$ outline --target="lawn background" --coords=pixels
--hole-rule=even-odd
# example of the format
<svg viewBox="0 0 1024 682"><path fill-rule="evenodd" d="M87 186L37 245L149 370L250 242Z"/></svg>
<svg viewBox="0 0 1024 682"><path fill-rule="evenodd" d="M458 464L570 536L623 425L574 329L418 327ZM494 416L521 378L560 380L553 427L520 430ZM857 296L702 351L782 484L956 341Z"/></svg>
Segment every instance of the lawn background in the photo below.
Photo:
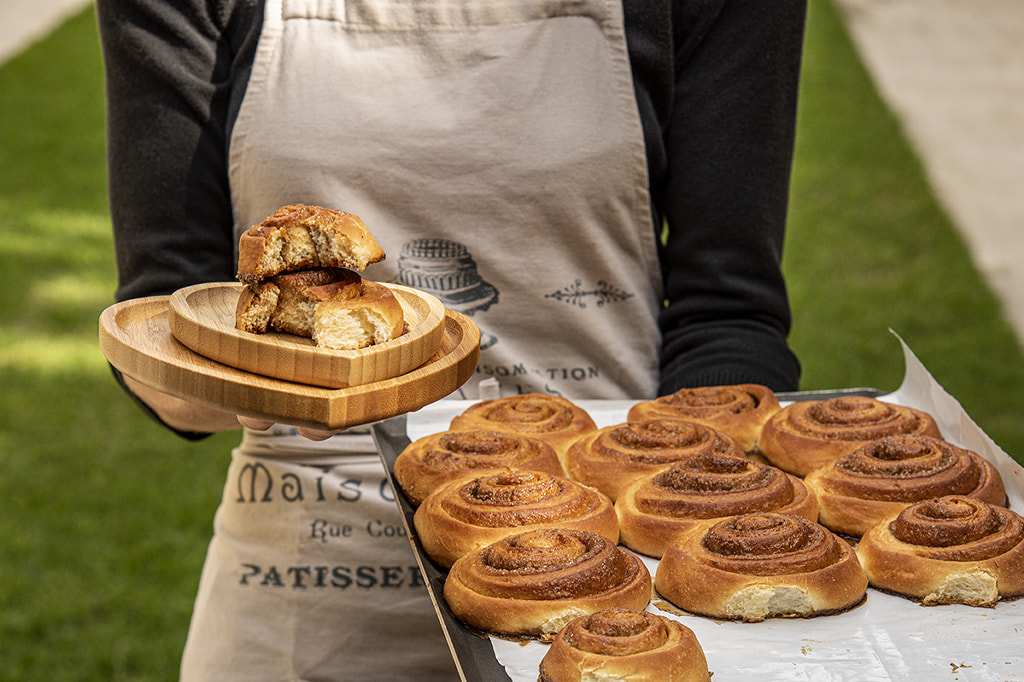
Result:
<svg viewBox="0 0 1024 682"><path fill-rule="evenodd" d="M221 434L196 444L178 440L153 425L119 392L96 345L96 319L111 301L115 275L105 190L102 71L93 10L89 8L0 68L0 244L4 286L0 288L0 500L0 680L173 680L234 434ZM830 0L811 0L785 267L796 316L792 341L804 364L803 389L861 386L895 389L902 378L902 355L890 328L901 334L937 379L1007 451L1022 460L1024 425L1019 417L1024 371L1020 348L952 225L933 197L921 168L862 67Z"/></svg>

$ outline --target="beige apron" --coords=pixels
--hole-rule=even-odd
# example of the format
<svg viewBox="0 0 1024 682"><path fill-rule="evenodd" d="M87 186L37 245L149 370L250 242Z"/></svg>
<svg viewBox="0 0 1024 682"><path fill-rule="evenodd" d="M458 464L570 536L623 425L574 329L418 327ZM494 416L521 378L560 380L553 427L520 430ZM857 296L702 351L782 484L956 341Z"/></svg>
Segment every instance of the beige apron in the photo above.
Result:
<svg viewBox="0 0 1024 682"><path fill-rule="evenodd" d="M388 260L367 270L367 278L408 283L436 294L446 305L470 315L485 333L480 365L466 396L476 397L476 383L494 376L506 392L543 391L577 397L646 397L656 386L660 281L651 222L642 131L635 105L619 2L523 0L450 1L368 0L270 0L246 97L233 132L230 171L238 231L291 202L317 203L359 214L388 252ZM377 456L344 453L345 435L317 445L314 463L301 439L282 428L268 434L247 433L233 460L200 585L181 672L185 680L449 680L456 675L426 591L407 568L415 564L407 538L373 532L401 524ZM257 473L271 482L269 499L248 483Z"/></svg>
<svg viewBox="0 0 1024 682"><path fill-rule="evenodd" d="M647 398L656 392L660 338L656 323L661 287L650 208L643 135L633 89L619 3L593 0L355 1L276 0L269 2L255 66L233 135L230 164L233 202L239 231L291 201L317 203L359 214L388 253L386 261L367 270L367 278L405 283L435 293L448 307L470 315L483 331L482 352L475 380L495 376L509 393L539 391L579 398ZM462 396L476 398L473 380Z"/></svg>

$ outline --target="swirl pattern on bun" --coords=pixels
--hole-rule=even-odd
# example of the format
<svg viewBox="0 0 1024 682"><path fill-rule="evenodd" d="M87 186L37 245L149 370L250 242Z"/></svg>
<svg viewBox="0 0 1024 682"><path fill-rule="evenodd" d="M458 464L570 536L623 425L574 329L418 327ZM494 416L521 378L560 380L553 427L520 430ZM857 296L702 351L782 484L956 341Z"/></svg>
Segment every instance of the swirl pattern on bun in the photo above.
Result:
<svg viewBox="0 0 1024 682"><path fill-rule="evenodd" d="M830 464L843 455L868 442L891 435L916 434L942 438L934 418L921 410L893 404L869 397L850 395L819 401L803 401L787 405L769 419L762 430L758 450L772 464L790 473L803 477L815 469Z"/></svg>
<svg viewBox="0 0 1024 682"><path fill-rule="evenodd" d="M710 678L705 654L693 631L676 621L651 612L629 609L609 609L573 620L560 631L540 663L539 682L590 682L595 680L649 682L707 682Z"/></svg>
<svg viewBox="0 0 1024 682"><path fill-rule="evenodd" d="M550 639L572 619L609 608L645 609L650 600L652 583L650 573L640 559L597 533L582 530L545 528L512 535L464 556L453 564L444 585L444 597L453 614L468 625L481 631L503 635Z"/></svg>
<svg viewBox="0 0 1024 682"><path fill-rule="evenodd" d="M418 506L435 489L446 482L462 478L469 474L511 468L540 471L563 476L561 464L553 448L542 441L511 433L492 431L473 431L457 432L447 431L422 437L409 444L397 457L394 466L394 476L400 488L414 506Z"/></svg>
<svg viewBox="0 0 1024 682"><path fill-rule="evenodd" d="M571 480L543 472L510 469L465 480L457 480L443 485L430 494L414 513L414 524L425 552L434 560L447 567L463 555L512 534L542 527L577 528L598 533L614 543L618 543L618 522L610 499L598 491Z"/></svg>
<svg viewBox="0 0 1024 682"><path fill-rule="evenodd" d="M674 420L655 419L639 422L631 422L603 428L574 442L565 455L564 463L567 476L597 488L614 500L625 485L635 478L669 467L677 461L703 453L744 457L744 452L733 438L703 424Z"/></svg>
<svg viewBox="0 0 1024 682"><path fill-rule="evenodd" d="M818 501L800 479L775 468L747 458L708 452L681 459L666 469L634 480L619 493L615 505L618 516L622 543L635 551L659 558L676 538L698 526L709 526L726 517L761 511L777 511L802 516L813 521L818 517Z"/></svg>
<svg viewBox="0 0 1024 682"><path fill-rule="evenodd" d="M596 424L587 412L566 398L538 393L532 393L487 400L472 405L451 421L450 430L484 429L516 433L543 440L551 445L561 457L575 439L597 429Z"/></svg>
<svg viewBox="0 0 1024 682"><path fill-rule="evenodd" d="M889 436L868 443L841 457L832 464L812 471L804 481L817 494L820 507L819 521L833 531L859 537L878 521L912 503L946 495L963 495L998 505L1004 505L1006 495L1002 479L996 467L976 453L932 437L916 435Z"/></svg>
<svg viewBox="0 0 1024 682"><path fill-rule="evenodd" d="M667 550L657 569L654 585L661 595L679 608L704 616L754 622L774 617L808 617L832 614L849 609L863 601L867 587L867 579L851 547L824 527L805 518L777 512L765 512L742 515L723 520L706 529L699 529L682 537Z"/></svg>
<svg viewBox="0 0 1024 682"><path fill-rule="evenodd" d="M671 394L638 403L631 408L627 416L628 421L641 421L651 419L671 419L703 423L735 438L747 454L756 451L757 441L764 423L781 407L774 393L768 387L757 384L732 385L689 388L683 388Z"/></svg>
<svg viewBox="0 0 1024 682"><path fill-rule="evenodd" d="M920 601L926 605L958 603L974 606L989 606L1002 599L1015 599L1024 596L1024 519L1013 511L968 497L953 495L920 501L877 523L862 538L856 550L872 587Z"/></svg>

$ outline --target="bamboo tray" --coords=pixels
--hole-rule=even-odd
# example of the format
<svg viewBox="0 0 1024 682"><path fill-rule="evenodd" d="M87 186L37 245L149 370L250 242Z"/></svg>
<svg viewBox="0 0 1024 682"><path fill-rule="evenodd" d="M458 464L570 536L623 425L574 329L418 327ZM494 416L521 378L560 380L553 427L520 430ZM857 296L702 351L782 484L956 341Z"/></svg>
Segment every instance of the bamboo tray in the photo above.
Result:
<svg viewBox="0 0 1024 682"><path fill-rule="evenodd" d="M376 382L405 374L427 362L440 346L444 332L445 308L436 298L424 292L397 285L388 285L403 307L407 330L400 338L359 350L335 350L317 347L311 339L283 333L254 334L235 329L235 308L241 288L241 284L223 282L199 284L181 289L170 296L168 322L172 333L178 341L200 355L241 370L287 381L331 388L343 388Z"/></svg>
<svg viewBox="0 0 1024 682"><path fill-rule="evenodd" d="M341 389L333 389L286 381L241 370L212 360L193 351L178 341L171 332L169 324L169 295L130 300L112 305L101 314L99 324L100 349L109 362L124 374L160 391L203 405L255 418L319 429L342 429L383 419L419 409L454 392L472 376L478 359L480 330L465 316L446 308L441 342L435 353L420 367L400 376Z"/></svg>

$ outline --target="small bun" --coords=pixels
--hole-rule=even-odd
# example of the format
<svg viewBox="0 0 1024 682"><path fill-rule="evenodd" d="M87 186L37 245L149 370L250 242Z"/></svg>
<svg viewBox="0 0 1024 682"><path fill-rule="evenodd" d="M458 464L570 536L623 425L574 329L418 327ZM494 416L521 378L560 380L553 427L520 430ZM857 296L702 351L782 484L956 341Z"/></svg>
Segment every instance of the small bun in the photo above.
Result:
<svg viewBox="0 0 1024 682"><path fill-rule="evenodd" d="M808 617L832 614L857 606L866 596L867 580L850 545L822 526L805 518L776 512L741 515L724 520L707 529L699 529L682 537L667 550L657 569L654 585L662 596L681 609L709 617L747 621L759 621L775 617Z"/></svg>
<svg viewBox="0 0 1024 682"><path fill-rule="evenodd" d="M543 440L551 445L561 457L574 440L596 430L597 426L587 412L566 398L538 393L529 393L482 401L472 405L453 419L450 425L450 430L494 430L515 433Z"/></svg>
<svg viewBox="0 0 1024 682"><path fill-rule="evenodd" d="M512 433L493 431L446 431L420 438L408 445L397 457L394 466L394 476L399 486L415 507L421 504L431 492L446 482L497 470L514 469L544 472L560 476L564 473L554 449L545 442Z"/></svg>
<svg viewBox="0 0 1024 682"><path fill-rule="evenodd" d="M560 631L541 661L539 682L590 682L597 680L612 682L706 682L711 679L704 652L693 631L676 621L654 613L631 609L609 609L573 620Z"/></svg>
<svg viewBox="0 0 1024 682"><path fill-rule="evenodd" d="M503 635L551 639L570 621L580 616L611 608L645 609L651 598L651 577L644 563L606 538L590 531L545 528L512 535L460 558L451 568L444 585L444 597L453 614L468 625L481 631Z"/></svg>
<svg viewBox="0 0 1024 682"><path fill-rule="evenodd" d="M371 264L385 259L384 251L358 216L333 209L301 204L292 204L279 209L259 223L248 228L239 240L238 279L246 284L254 284L284 272L324 267L343 268L361 271Z"/></svg>
<svg viewBox="0 0 1024 682"><path fill-rule="evenodd" d="M414 525L425 552L433 560L447 567L460 557L509 535L543 527L584 529L597 533L618 543L618 522L610 499L598 491L571 480L544 472L509 469L464 480L458 480L444 484L428 496L414 513Z"/></svg>
<svg viewBox="0 0 1024 682"><path fill-rule="evenodd" d="M383 343L399 337L404 331L404 314L401 304L390 289L379 283L363 280L358 286L350 286L345 283L334 283L308 289L308 295L316 301L312 337L317 346L334 349L353 350Z"/></svg>
<svg viewBox="0 0 1024 682"><path fill-rule="evenodd" d="M975 606L989 606L1002 599L1015 599L1024 596L1024 519L1013 511L964 496L945 496L915 503L880 521L867 531L858 544L856 552L873 587L919 601L927 605L957 603Z"/></svg>
<svg viewBox="0 0 1024 682"><path fill-rule="evenodd" d="M682 459L666 469L634 480L619 493L614 506L619 518L621 542L635 551L654 557L661 557L669 546L680 536L700 526L709 526L727 517L758 511L776 511L798 515L813 521L818 517L818 501L800 479L775 468L747 458L713 453L704 453Z"/></svg>
<svg viewBox="0 0 1024 682"><path fill-rule="evenodd" d="M840 457L866 443L886 436L905 434L925 435L942 438L935 420L928 414L920 410L888 403L870 397L850 395L819 401L802 401L787 405L770 418L762 430L759 442L759 452L772 464L790 473L803 477L815 469L832 463Z"/></svg>
<svg viewBox="0 0 1024 682"><path fill-rule="evenodd" d="M780 403L769 387L757 384L742 384L681 389L671 394L635 404L628 413L627 420L632 422L653 419L671 419L702 423L733 437L748 454L756 451L758 438L765 422L780 409Z"/></svg>
<svg viewBox="0 0 1024 682"><path fill-rule="evenodd" d="M630 422L603 428L575 441L566 453L564 462L566 472L569 477L597 488L614 500L624 486L634 479L668 467L680 460L702 453L706 453L744 457L742 449L734 439L702 424L673 420L649 420L641 422Z"/></svg>
<svg viewBox="0 0 1024 682"><path fill-rule="evenodd" d="M804 481L817 495L820 507L819 522L836 532L858 537L883 518L899 511L909 504L934 497L954 494L968 496L993 504L1004 505L1006 495L1001 476L995 466L976 453L932 437L917 435L889 436L863 445L830 465L813 470Z"/></svg>

